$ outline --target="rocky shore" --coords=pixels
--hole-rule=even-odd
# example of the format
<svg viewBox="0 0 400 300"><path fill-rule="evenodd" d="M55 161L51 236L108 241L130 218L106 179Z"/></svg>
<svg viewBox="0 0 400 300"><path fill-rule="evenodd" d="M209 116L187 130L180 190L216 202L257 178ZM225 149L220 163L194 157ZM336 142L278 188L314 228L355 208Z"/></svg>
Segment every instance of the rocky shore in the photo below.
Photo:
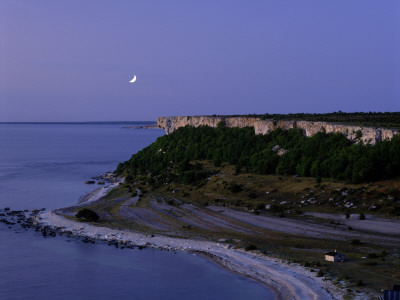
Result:
<svg viewBox="0 0 400 300"><path fill-rule="evenodd" d="M32 224L36 230L40 230L44 236L53 236L57 234L78 237L85 242L91 243L102 242L120 248L137 248L142 249L147 247L170 251L188 251L206 257L222 267L241 275L254 279L274 291L277 299L342 299L346 292L323 277L317 277L315 273L297 264L286 262L276 258L266 256L255 251L247 251L235 247L223 241L217 242L170 237L162 235L151 235L119 228L111 228L99 226L95 223L79 222L66 218L55 211L46 212L42 211L34 216L35 220ZM99 190L102 196L115 186L111 185L94 191L85 198L85 202L79 204L83 206L87 203L99 199ZM367 299L366 295L358 295L358 299Z"/></svg>
<svg viewBox="0 0 400 300"><path fill-rule="evenodd" d="M58 235L81 238L83 242L92 243L102 242L120 248L137 248L142 249L147 247L170 251L186 251L206 257L227 270L254 279L274 291L277 299L342 299L346 293L344 289L335 285L324 277L317 277L317 272L312 272L308 269L296 264L284 261L277 258L266 256L256 251L248 251L233 246L224 241L216 242L172 237L161 235L151 235L119 228L102 227L95 223L79 222L65 217L56 211L47 212L43 209L16 211L6 208L0 211L0 222L4 222L10 227L19 225L26 229L31 228L42 233L44 237L54 237ZM79 205L84 206L88 203L98 200L119 183L115 183L96 190L84 197ZM369 299L368 295L358 294L353 299Z"/></svg>
<svg viewBox="0 0 400 300"><path fill-rule="evenodd" d="M31 228L38 230L42 227L39 226L38 217L39 214L45 211L45 208L40 209L28 210L12 210L8 207L3 208L5 209L0 209L0 222L1 222L7 225L10 230L14 225L18 225L21 227L26 229Z"/></svg>
<svg viewBox="0 0 400 300"><path fill-rule="evenodd" d="M100 241L123 248L143 248L148 247L171 251L188 251L204 255L220 265L234 272L254 279L266 285L276 293L278 299L342 299L341 291L334 286L330 282L318 277L314 274L295 264L289 264L279 260L241 249L232 248L229 244L167 237L168 236L148 235L130 231L96 226L93 224L77 222L67 219L53 212L46 212L38 216L39 224L46 230L69 236L78 236L88 242L94 243Z"/></svg>

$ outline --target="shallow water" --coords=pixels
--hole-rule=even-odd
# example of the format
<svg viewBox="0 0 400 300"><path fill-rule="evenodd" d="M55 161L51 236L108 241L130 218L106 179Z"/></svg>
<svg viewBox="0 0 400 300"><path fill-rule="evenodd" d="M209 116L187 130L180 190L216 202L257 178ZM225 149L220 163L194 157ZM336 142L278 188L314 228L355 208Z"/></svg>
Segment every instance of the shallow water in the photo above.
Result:
<svg viewBox="0 0 400 300"><path fill-rule="evenodd" d="M37 231L21 229L16 225L9 229L7 225L0 223L0 299L108 299L116 297L120 299L273 299L272 293L268 289L253 281L228 272L218 267L204 258L181 252L177 253L150 249L141 250L121 249L103 244L88 244L76 239L60 238L43 238ZM55 208L74 204L86 193L98 186L85 185L84 181L107 171L113 171L119 162L128 159L131 155L149 144L165 133L160 130L132 129L121 128L126 124L0 124L0 207L8 206L14 209Z"/></svg>
<svg viewBox="0 0 400 300"><path fill-rule="evenodd" d="M83 184L85 180L105 172L114 170L119 162L129 159L131 155L151 143L158 137L164 134L163 130L127 129L120 124L0 124L0 205L9 205L14 209L29 209L41 207L52 209L76 203L79 197L94 189L95 187Z"/></svg>

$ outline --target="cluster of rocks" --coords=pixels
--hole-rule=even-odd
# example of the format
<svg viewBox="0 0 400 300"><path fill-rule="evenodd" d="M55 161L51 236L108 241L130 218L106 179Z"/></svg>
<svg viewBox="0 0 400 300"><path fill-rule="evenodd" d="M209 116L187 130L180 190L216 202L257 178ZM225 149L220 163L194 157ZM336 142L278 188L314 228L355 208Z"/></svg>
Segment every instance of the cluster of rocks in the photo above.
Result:
<svg viewBox="0 0 400 300"><path fill-rule="evenodd" d="M46 208L30 210L12 210L8 207L0 210L0 222L5 223L9 229L15 228L14 225L20 226L21 228L30 229L40 232L45 237L56 237L57 235L69 237L69 238L74 237L82 239L83 242L88 243L104 242L110 246L114 246L122 249L127 248L131 249L135 248L142 249L154 246L149 243L141 244L135 244L127 240L114 235L88 237L83 231L83 227L79 230L68 230L63 227L46 225L41 222L40 213L44 212ZM159 249L164 249L171 250L171 248L167 245Z"/></svg>
<svg viewBox="0 0 400 300"><path fill-rule="evenodd" d="M0 222L5 223L10 230L18 226L27 230L30 229L41 233L44 237L56 237L57 235L82 239L82 242L95 244L97 241L104 242L110 246L114 246L122 249L127 248L131 249L136 248L140 249L140 250L152 245L148 243L142 245L138 245L113 235L89 237L83 232L83 228L80 230L68 230L63 227L47 225L41 222L40 213L44 212L46 208L30 210L12 210L8 207L0 210Z"/></svg>
<svg viewBox="0 0 400 300"><path fill-rule="evenodd" d="M138 245L131 242L132 241L114 239L108 240L110 239L101 239L101 241L105 242L110 246L114 246L117 248L123 249L125 248L132 249L137 248L140 250L144 249L148 246L150 246L149 242L144 245Z"/></svg>
<svg viewBox="0 0 400 300"><path fill-rule="evenodd" d="M305 207L311 205L319 205L328 203L333 206L340 208L342 207L347 208L357 208L357 203L362 199L355 197L351 197L351 199L348 198L349 195L354 195L355 191L351 189L338 189L335 191L338 197L331 197L327 200L326 197L322 197L320 200L316 200L317 196L315 196L314 191L311 191L307 194L301 196L300 204L299 202L298 207ZM323 193L326 191L322 191L322 195Z"/></svg>
<svg viewBox="0 0 400 300"><path fill-rule="evenodd" d="M117 175L110 172L105 172L107 173L94 177L91 178L94 180L86 180L85 183L88 184L95 184L97 180L97 184L102 185L106 184L104 183L109 183L113 184L119 182L119 178Z"/></svg>
<svg viewBox="0 0 400 300"><path fill-rule="evenodd" d="M8 207L0 210L0 222L5 223L11 229L13 225L18 225L23 228L36 228L38 225L37 217L39 213L45 211L45 208L40 209L28 210L12 210Z"/></svg>
<svg viewBox="0 0 400 300"><path fill-rule="evenodd" d="M281 148L280 145L275 145L271 150L274 152L276 152L278 156L282 156L283 155L287 152L288 152L288 150Z"/></svg>
<svg viewBox="0 0 400 300"><path fill-rule="evenodd" d="M56 237L56 229L50 226L46 226L40 225L39 224L35 226L35 231L39 231L39 229L44 237L48 236L52 237Z"/></svg>
<svg viewBox="0 0 400 300"><path fill-rule="evenodd" d="M38 216L37 219L39 223L35 228L36 232L39 229L42 233L44 237L51 236L62 235L70 238L74 237L82 240L82 242L95 244L96 242L100 243L104 243L110 246L114 246L117 248L122 249L126 248L128 249L132 249L136 248L140 250L147 248L153 248L161 250L174 251L175 253L179 250L191 250L183 247L174 247L167 244L161 246L148 242L149 241L136 242L129 240L125 237L123 233L117 234L98 234L90 235L85 231L83 227L76 229L72 229L70 230L64 227L52 226L41 222L40 216ZM147 236L147 238L152 238L155 236L152 234Z"/></svg>
<svg viewBox="0 0 400 300"><path fill-rule="evenodd" d="M283 209L287 209L291 207L295 207L302 208L309 206L322 205L327 204L336 208L355 209L359 206L361 201L366 199L362 197L364 196L359 194L360 190L363 194L365 190L364 187L357 191L352 189L341 188L343 189L337 189L332 192L333 197L328 198L328 196L323 189L320 194L316 194L315 192L311 190L304 194L300 196L299 200L291 200L278 201L275 199L270 199L271 203L265 204L264 210L271 210L274 204L279 206ZM378 206L370 206L367 210L376 210ZM292 194L292 196L298 197L298 194ZM284 212L289 213L290 209ZM266 191L266 195L270 194Z"/></svg>
<svg viewBox="0 0 400 300"><path fill-rule="evenodd" d="M61 235L65 233L62 227L55 227L40 223L40 214L45 211L45 208L40 209L26 210L12 210L8 207L4 208L5 209L0 209L0 222L5 223L9 229L15 228L17 227L12 227L15 225L25 229L32 229L38 232L42 232L43 237L55 237L58 233ZM70 233L66 235L72 236L74 235L71 231Z"/></svg>

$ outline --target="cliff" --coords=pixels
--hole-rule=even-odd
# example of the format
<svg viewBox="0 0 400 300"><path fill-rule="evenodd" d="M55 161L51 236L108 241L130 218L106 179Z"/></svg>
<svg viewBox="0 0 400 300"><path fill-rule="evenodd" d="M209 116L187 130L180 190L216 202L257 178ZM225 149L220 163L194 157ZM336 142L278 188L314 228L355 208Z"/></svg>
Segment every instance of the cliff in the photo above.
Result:
<svg viewBox="0 0 400 300"><path fill-rule="evenodd" d="M253 127L256 134L265 134L275 129L280 128L285 129L298 128L302 129L305 135L309 137L324 130L328 133L341 133L351 140L356 141L360 138L364 144L374 144L379 141L392 139L394 135L399 134L399 131L390 129L382 128L367 127L347 125L333 123L323 122L297 121L289 120L283 120L277 121L269 119L265 120L261 120L260 118L252 117L196 116L177 116L173 117L158 117L157 122L158 128L163 128L168 135L179 127L183 127L187 125L195 127L203 125L212 127L216 127L219 122L225 122L227 127Z"/></svg>

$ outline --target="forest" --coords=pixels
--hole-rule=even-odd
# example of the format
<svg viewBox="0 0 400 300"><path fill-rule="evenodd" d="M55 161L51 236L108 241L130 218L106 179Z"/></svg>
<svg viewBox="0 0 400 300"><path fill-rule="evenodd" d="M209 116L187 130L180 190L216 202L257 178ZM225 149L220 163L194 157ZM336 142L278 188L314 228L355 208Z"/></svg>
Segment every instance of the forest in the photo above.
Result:
<svg viewBox="0 0 400 300"><path fill-rule="evenodd" d="M119 164L115 173L125 176L126 182L131 182L139 175L146 176L150 184L157 186L173 181L178 182L198 184L203 181L211 175L211 171L203 168L201 161L211 161L217 167L224 163L234 165L236 173L245 173L291 175L306 177L315 177L318 182L323 178L332 178L353 183L369 182L397 177L400 175L400 135L396 135L391 141L378 142L374 145L364 145L360 142L352 142L340 133L330 133L320 132L311 137L305 137L300 129L293 129L287 130L277 129L265 135L255 135L253 128L227 128L222 122L215 128L201 126L196 128L188 126L180 128L171 134L160 137L154 143L135 154L129 160Z"/></svg>

